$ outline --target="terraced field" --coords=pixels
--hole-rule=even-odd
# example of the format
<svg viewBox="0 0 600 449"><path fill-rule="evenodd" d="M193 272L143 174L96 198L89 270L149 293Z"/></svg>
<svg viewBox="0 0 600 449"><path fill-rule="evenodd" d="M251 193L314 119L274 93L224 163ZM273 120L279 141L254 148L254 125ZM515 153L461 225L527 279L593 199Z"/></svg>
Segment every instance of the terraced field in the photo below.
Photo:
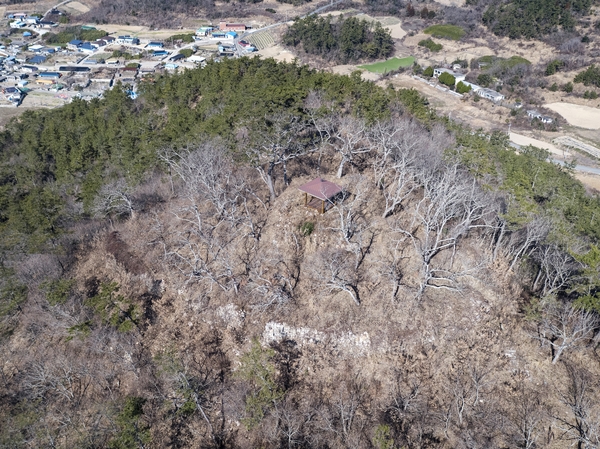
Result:
<svg viewBox="0 0 600 449"><path fill-rule="evenodd" d="M272 35L267 31L262 31L257 33L254 33L247 37L247 40L255 46L259 50L261 50L273 46L275 43Z"/></svg>

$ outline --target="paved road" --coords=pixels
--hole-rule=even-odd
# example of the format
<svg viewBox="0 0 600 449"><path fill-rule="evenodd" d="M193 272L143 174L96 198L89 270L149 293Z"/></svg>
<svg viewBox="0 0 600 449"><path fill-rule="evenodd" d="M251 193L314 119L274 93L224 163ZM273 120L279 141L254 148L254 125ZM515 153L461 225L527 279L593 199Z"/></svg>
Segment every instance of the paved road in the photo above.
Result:
<svg viewBox="0 0 600 449"><path fill-rule="evenodd" d="M600 168L593 167L580 165L575 165L574 170L581 172L593 174L600 175ZM564 161L552 158L548 158L548 160L556 164L564 166L568 164ZM508 144L512 147L519 150L522 146L511 141Z"/></svg>
<svg viewBox="0 0 600 449"><path fill-rule="evenodd" d="M58 7L67 3L71 2L73 0L65 0L52 7L47 11L44 13L43 18L44 18L53 10Z"/></svg>

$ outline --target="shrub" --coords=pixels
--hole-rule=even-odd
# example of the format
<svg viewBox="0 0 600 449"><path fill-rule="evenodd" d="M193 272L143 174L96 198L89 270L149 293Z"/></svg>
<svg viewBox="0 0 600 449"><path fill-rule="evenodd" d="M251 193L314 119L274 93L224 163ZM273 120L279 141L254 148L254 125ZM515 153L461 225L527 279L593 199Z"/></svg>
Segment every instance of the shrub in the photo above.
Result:
<svg viewBox="0 0 600 449"><path fill-rule="evenodd" d="M187 59L188 58L194 53L192 49L188 48L187 48L179 50L179 54L180 54L184 55Z"/></svg>
<svg viewBox="0 0 600 449"><path fill-rule="evenodd" d="M190 43L194 42L194 37L195 35L191 33L183 33L185 34L180 34L174 35L168 38L167 40L171 42L179 41L180 40L185 43Z"/></svg>
<svg viewBox="0 0 600 449"><path fill-rule="evenodd" d="M549 90L553 92L554 92L558 91L558 87L557 83L553 83L550 87Z"/></svg>
<svg viewBox="0 0 600 449"><path fill-rule="evenodd" d="M554 74L559 70L563 68L565 63L561 60L554 60L549 63L548 64L545 71L545 76L549 76Z"/></svg>
<svg viewBox="0 0 600 449"><path fill-rule="evenodd" d="M266 8L265 11L270 13L275 14L276 12L276 10L272 8Z"/></svg>
<svg viewBox="0 0 600 449"><path fill-rule="evenodd" d="M488 74L480 74L477 78L476 83L484 87L489 87L493 80L492 76Z"/></svg>
<svg viewBox="0 0 600 449"><path fill-rule="evenodd" d="M299 226L300 233L304 236L309 236L313 233L314 229L314 223L312 222L306 222Z"/></svg>
<svg viewBox="0 0 600 449"><path fill-rule="evenodd" d="M438 77L439 82L449 87L453 87L455 85L456 81L455 77L449 73L445 72Z"/></svg>
<svg viewBox="0 0 600 449"><path fill-rule="evenodd" d="M444 47L440 44L436 43L431 39L429 38L425 40L421 40L418 44L419 46L424 47L428 49L433 52L438 52Z"/></svg>
<svg viewBox="0 0 600 449"><path fill-rule="evenodd" d="M48 302L52 305L64 304L68 299L75 282L74 280L66 279L58 279L60 280L48 281L41 284L42 289L46 291L46 298Z"/></svg>
<svg viewBox="0 0 600 449"><path fill-rule="evenodd" d="M572 93L573 91L573 83L571 82L569 82L562 86L562 90L567 93Z"/></svg>
<svg viewBox="0 0 600 449"><path fill-rule="evenodd" d="M586 86L592 85L600 88L600 67L596 67L595 65L592 65L585 70L581 72L575 76L574 81L576 83L582 83Z"/></svg>
<svg viewBox="0 0 600 449"><path fill-rule="evenodd" d="M434 70L432 66L430 66L423 70L423 75L428 77L432 77L434 73Z"/></svg>
<svg viewBox="0 0 600 449"><path fill-rule="evenodd" d="M467 93L471 91L471 86L463 83L462 81L461 81L457 84L456 89L457 92L462 94Z"/></svg>

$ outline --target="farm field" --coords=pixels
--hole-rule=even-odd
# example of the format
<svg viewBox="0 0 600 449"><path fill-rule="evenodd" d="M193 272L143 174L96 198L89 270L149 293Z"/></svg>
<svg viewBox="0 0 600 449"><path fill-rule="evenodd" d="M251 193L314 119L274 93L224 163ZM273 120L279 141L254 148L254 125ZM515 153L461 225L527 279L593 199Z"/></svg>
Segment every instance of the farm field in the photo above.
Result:
<svg viewBox="0 0 600 449"><path fill-rule="evenodd" d="M269 47L275 45L273 37L268 31L262 31L260 32L254 33L248 36L246 40L253 44L258 50L262 50Z"/></svg>
<svg viewBox="0 0 600 449"><path fill-rule="evenodd" d="M587 106L561 102L546 104L543 106L560 114L569 124L577 127L596 130L600 129L600 109Z"/></svg>
<svg viewBox="0 0 600 449"><path fill-rule="evenodd" d="M391 71L396 70L402 67L409 67L415 62L415 58L412 55L407 57L401 58L394 57L385 61L378 62L371 64L361 65L357 67L375 73L386 73Z"/></svg>

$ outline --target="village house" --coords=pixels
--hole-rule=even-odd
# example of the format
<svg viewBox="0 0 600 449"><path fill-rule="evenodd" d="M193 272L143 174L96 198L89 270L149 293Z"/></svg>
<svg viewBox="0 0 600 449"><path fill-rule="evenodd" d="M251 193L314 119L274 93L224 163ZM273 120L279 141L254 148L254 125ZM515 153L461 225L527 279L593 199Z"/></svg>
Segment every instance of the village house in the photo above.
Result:
<svg viewBox="0 0 600 449"><path fill-rule="evenodd" d="M162 42L152 41L147 44L146 48L151 49L161 49L165 46L164 45Z"/></svg>
<svg viewBox="0 0 600 449"><path fill-rule="evenodd" d="M435 68L433 77L438 78L443 73L447 73L455 77L455 84L458 84L457 83L465 80L466 76L465 74L448 69L444 68Z"/></svg>
<svg viewBox="0 0 600 449"><path fill-rule="evenodd" d="M527 113L528 117L532 119L537 119L541 122L545 124L548 124L553 122L553 118L551 117L542 115L542 114L535 110L528 110Z"/></svg>
<svg viewBox="0 0 600 449"><path fill-rule="evenodd" d="M32 52L37 53L41 52L45 47L44 46L39 44L34 44L36 45L30 45L28 48L28 50Z"/></svg>
<svg viewBox="0 0 600 449"><path fill-rule="evenodd" d="M78 51L90 54L95 52L97 48L92 43L88 42L84 42L78 47Z"/></svg>
<svg viewBox="0 0 600 449"><path fill-rule="evenodd" d="M74 39L67 43L67 49L74 51L77 51L81 44L82 46L83 42L83 41L76 39Z"/></svg>
<svg viewBox="0 0 600 449"><path fill-rule="evenodd" d="M38 74L38 79L43 79L56 80L60 78L61 76L61 74L57 72L42 72Z"/></svg>
<svg viewBox="0 0 600 449"><path fill-rule="evenodd" d="M193 55L188 58L187 59L188 62L191 62L196 64L200 64L205 63L206 59L205 57L200 56L196 55Z"/></svg>
<svg viewBox="0 0 600 449"><path fill-rule="evenodd" d="M476 94L483 98L490 100L494 102L499 102L505 99L504 95L494 90L486 88L482 88L477 91L476 90Z"/></svg>
<svg viewBox="0 0 600 449"><path fill-rule="evenodd" d="M119 36L115 39L115 43L117 44L132 45L139 45L140 42L138 38L127 35L123 36Z"/></svg>
<svg viewBox="0 0 600 449"><path fill-rule="evenodd" d="M185 55L178 53L180 54L176 54L170 57L169 60L175 62L185 58Z"/></svg>
<svg viewBox="0 0 600 449"><path fill-rule="evenodd" d="M49 28L56 27L59 25L54 22L45 20L40 20L38 25L43 28Z"/></svg>
<svg viewBox="0 0 600 449"><path fill-rule="evenodd" d="M213 31L214 27L210 26L205 26L197 29L195 33L197 37L198 36L202 36L206 37L207 36Z"/></svg>
<svg viewBox="0 0 600 449"><path fill-rule="evenodd" d="M220 22L219 27L221 31L225 32L229 31L242 32L246 31L247 28L245 24L237 23L232 23Z"/></svg>
<svg viewBox="0 0 600 449"><path fill-rule="evenodd" d="M46 57L42 55L35 55L27 61L28 63L33 64L41 64L45 62L46 61Z"/></svg>

